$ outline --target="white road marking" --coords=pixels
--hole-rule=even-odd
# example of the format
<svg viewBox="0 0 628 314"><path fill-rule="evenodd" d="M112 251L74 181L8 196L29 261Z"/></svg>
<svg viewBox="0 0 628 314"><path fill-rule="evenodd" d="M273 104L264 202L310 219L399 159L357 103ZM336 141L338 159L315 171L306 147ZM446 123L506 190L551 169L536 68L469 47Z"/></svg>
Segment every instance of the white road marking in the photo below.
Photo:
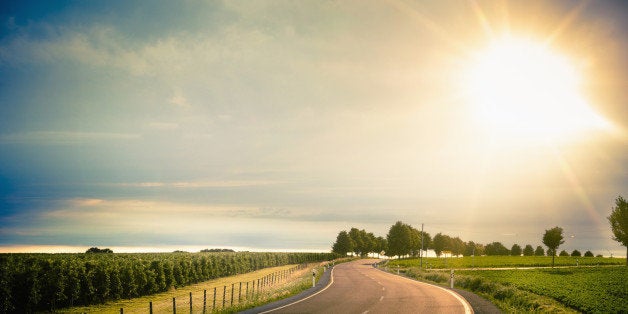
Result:
<svg viewBox="0 0 628 314"><path fill-rule="evenodd" d="M330 277L330 281L327 286L315 293L309 296L291 303L283 306L272 309L269 310L264 312L260 312L260 314L268 313L281 309L291 306L311 298L321 293L330 287L334 282L334 278L333 274L334 272L334 268L331 269Z"/></svg>
<svg viewBox="0 0 628 314"><path fill-rule="evenodd" d="M465 314L473 314L474 312L471 306L468 301L455 292L451 290L435 285L411 279L406 277L400 276L397 277L407 280L409 280L416 283L423 284L435 287L444 291L448 293L454 297L462 304L465 311ZM383 272L385 271L379 270ZM391 273L391 275L395 275L393 274Z"/></svg>
<svg viewBox="0 0 628 314"><path fill-rule="evenodd" d="M381 302L384 298L384 296L381 296L379 300Z"/></svg>

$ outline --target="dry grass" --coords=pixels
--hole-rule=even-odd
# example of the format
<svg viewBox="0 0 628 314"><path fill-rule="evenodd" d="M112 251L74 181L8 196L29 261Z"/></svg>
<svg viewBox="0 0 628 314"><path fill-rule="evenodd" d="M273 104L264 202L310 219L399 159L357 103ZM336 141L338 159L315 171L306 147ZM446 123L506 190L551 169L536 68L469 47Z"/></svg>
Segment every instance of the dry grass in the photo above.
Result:
<svg viewBox="0 0 628 314"><path fill-rule="evenodd" d="M62 313L120 313L121 307L127 313L149 313L149 302L152 302L153 313L173 313L173 298L176 298L176 309L178 313L190 313L190 293L192 293L192 313L203 313L203 296L205 289L207 294L206 305L207 312L228 310L232 305L232 296L234 307L240 308L252 303L258 303L262 300L273 299L287 294L298 285L303 285L304 279L308 280L311 270L319 264L312 264L304 268L290 271L298 265L290 265L268 268L249 273L234 276L219 278L212 280L153 295L111 302L100 305L77 307L58 310ZM269 284L260 289L257 286L257 280L275 274L275 284ZM216 291L216 299L214 299L214 291ZM248 282L248 293L246 286ZM240 282L242 286L240 291Z"/></svg>

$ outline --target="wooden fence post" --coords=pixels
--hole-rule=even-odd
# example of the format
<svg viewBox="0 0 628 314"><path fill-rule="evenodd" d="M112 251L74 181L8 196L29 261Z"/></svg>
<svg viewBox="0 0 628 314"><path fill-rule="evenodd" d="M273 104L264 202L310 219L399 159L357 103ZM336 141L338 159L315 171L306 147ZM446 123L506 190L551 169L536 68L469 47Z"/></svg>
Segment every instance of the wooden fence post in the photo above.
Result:
<svg viewBox="0 0 628 314"><path fill-rule="evenodd" d="M149 314L153 314L153 310L152 301L150 301L149 304Z"/></svg>
<svg viewBox="0 0 628 314"><path fill-rule="evenodd" d="M241 301L242 284L242 282L239 282L239 288L238 299L238 303L242 302Z"/></svg>
<svg viewBox="0 0 628 314"><path fill-rule="evenodd" d="M213 300L212 311L214 311L216 307L216 293L217 287L214 287L213 296Z"/></svg>
<svg viewBox="0 0 628 314"><path fill-rule="evenodd" d="M172 301L173 307L173 314L176 314L176 299L174 296Z"/></svg>
<svg viewBox="0 0 628 314"><path fill-rule="evenodd" d="M206 313L206 289L204 289L203 298L203 314Z"/></svg>
<svg viewBox="0 0 628 314"><path fill-rule="evenodd" d="M190 308L190 313L192 314L193 308L193 306L192 301L193 303L192 296L192 292L189 292Z"/></svg>
<svg viewBox="0 0 628 314"><path fill-rule="evenodd" d="M223 286L223 293L222 306L223 310L225 308L226 300L226 286Z"/></svg>
<svg viewBox="0 0 628 314"><path fill-rule="evenodd" d="M231 299L230 302L231 300L230 304L231 308L233 306L234 298L234 283L232 283L231 290L231 297L230 297Z"/></svg>

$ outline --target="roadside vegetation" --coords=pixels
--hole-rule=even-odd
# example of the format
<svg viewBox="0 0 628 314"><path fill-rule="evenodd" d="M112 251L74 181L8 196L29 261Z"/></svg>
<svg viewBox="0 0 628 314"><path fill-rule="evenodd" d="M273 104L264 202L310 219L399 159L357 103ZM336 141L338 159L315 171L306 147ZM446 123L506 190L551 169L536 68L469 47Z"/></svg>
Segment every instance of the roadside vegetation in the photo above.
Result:
<svg viewBox="0 0 628 314"><path fill-rule="evenodd" d="M57 311L62 308L81 305L95 305L117 300L135 298L179 289L183 287L213 279L242 274L270 267L326 261L335 258L336 254L324 253L252 253L248 252L234 253L230 252L214 253L181 253L98 254L91 253L79 254L0 254L0 312L5 313L14 312Z"/></svg>
<svg viewBox="0 0 628 314"><path fill-rule="evenodd" d="M523 312L564 313L576 312L595 313L624 313L628 311L628 293L626 283L628 279L628 273L624 266L611 266L607 267L580 267L558 268L511 269L455 270L455 287L471 291L488 299L502 310L509 313ZM441 269L423 270L417 267L399 268L401 274L419 280L450 286L450 270ZM388 265L390 271L396 272L398 268Z"/></svg>
<svg viewBox="0 0 628 314"><path fill-rule="evenodd" d="M552 263L552 257L547 256L465 256L464 257L442 258L431 257L429 258L423 258L423 268L428 269L454 269L477 268L493 268L516 267L551 267ZM594 266L623 265L624 261L622 258L592 257L574 257L570 256L562 257L558 256L555 260L555 266ZM408 259L389 260L388 265L390 268L399 266L404 268L413 267L419 267L421 263L420 259L416 258L406 258Z"/></svg>
<svg viewBox="0 0 628 314"><path fill-rule="evenodd" d="M432 235L400 221L391 226L386 237L378 237L366 231L355 228L340 232L333 246L333 252L343 255L349 253L364 257L372 253L384 254L392 259L386 261L381 266L394 273L399 273L420 280L449 285L450 281L450 270L455 268L455 286L484 296L506 312L544 312L628 313L628 201L618 196L608 218L614 240L627 247L627 258L606 258L588 250L583 253L576 249L570 253L559 248L565 241L562 227L556 226L546 229L539 241L545 246L528 244L524 246L515 243L509 249L498 241L483 244L440 233ZM433 250L438 257L422 258L428 249Z"/></svg>

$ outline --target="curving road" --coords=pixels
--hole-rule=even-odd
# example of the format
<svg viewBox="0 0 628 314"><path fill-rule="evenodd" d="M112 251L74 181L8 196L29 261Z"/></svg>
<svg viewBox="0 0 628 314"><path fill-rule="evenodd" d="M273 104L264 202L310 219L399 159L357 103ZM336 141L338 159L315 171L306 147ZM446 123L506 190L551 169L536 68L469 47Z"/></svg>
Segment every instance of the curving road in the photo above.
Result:
<svg viewBox="0 0 628 314"><path fill-rule="evenodd" d="M408 279L381 271L371 266L378 260L360 260L352 262L341 264L334 267L330 284L326 288L307 298L264 312L265 313L358 313L362 314L371 313L473 313L472 308L466 300L454 292L444 288Z"/></svg>

